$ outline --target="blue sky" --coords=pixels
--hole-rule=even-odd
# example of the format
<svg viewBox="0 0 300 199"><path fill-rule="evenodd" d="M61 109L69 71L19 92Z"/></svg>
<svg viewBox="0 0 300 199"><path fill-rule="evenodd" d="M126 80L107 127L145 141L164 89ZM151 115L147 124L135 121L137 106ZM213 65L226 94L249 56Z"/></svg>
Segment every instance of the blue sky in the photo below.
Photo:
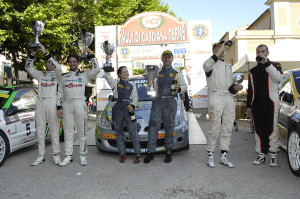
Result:
<svg viewBox="0 0 300 199"><path fill-rule="evenodd" d="M160 0L163 2L169 4L170 10L174 11L177 17L185 21L194 20L211 20L212 26L212 34L213 42L217 42L227 31L240 27L247 24L250 25L270 6L265 5L266 0Z"/></svg>

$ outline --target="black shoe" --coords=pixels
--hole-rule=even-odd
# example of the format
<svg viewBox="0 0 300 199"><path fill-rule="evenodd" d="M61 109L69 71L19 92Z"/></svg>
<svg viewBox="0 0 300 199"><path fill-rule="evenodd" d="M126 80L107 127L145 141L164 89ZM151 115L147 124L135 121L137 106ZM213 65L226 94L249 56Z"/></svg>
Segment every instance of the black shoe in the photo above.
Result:
<svg viewBox="0 0 300 199"><path fill-rule="evenodd" d="M150 161L154 160L154 156L153 153L149 152L148 154L147 152L147 155L145 159L144 160L145 165L146 164L150 163Z"/></svg>
<svg viewBox="0 0 300 199"><path fill-rule="evenodd" d="M166 152L166 156L164 160L165 163L170 163L172 160L172 150L171 149L167 149Z"/></svg>

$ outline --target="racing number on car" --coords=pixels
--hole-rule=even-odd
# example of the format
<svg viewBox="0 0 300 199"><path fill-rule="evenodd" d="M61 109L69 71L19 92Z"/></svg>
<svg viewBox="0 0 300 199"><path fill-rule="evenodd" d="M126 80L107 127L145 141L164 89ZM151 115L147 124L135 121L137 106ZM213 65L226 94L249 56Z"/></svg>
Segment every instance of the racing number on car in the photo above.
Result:
<svg viewBox="0 0 300 199"><path fill-rule="evenodd" d="M28 137L31 133L30 126L30 123L28 123L26 125L26 129L27 135Z"/></svg>

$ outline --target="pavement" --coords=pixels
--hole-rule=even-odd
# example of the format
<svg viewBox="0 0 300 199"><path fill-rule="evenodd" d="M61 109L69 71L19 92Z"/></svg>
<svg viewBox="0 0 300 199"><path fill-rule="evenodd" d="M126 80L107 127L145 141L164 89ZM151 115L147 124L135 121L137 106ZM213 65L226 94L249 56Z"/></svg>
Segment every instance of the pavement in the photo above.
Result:
<svg viewBox="0 0 300 199"><path fill-rule="evenodd" d="M38 199L43 198L74 199L81 198L92 199L96 198L107 199L131 198L136 199L174 199L249 199L256 198L273 199L300 198L299 190L300 184L299 178L294 176L289 169L286 152L282 151L278 154L279 166L274 168L269 167L269 156L264 164L256 166L251 162L258 157L254 150L255 142L253 133L249 133L250 122L246 120L237 120L239 131L233 131L230 148L228 155L230 161L234 164L234 168L228 168L219 163L220 154L219 143L217 141L215 156L215 169L206 166L206 144L191 144L189 149L174 153L172 162L168 164L164 163L165 154L158 154L150 164L133 164L134 155L128 155L125 164L119 163L119 155L101 152L94 146L89 146L88 165L84 167L80 165L79 152L79 147L75 145L73 155L73 163L64 167L53 165L51 141L46 143L45 163L34 167L30 165L37 155L37 146L27 147L12 154L0 169L0 198L18 199L23 198ZM204 136L209 132L209 122L206 117L208 111L195 109L188 114L193 114L195 119L198 123ZM89 114L88 125L89 133L95 126L96 114ZM61 157L64 157L64 144L61 142Z"/></svg>
<svg viewBox="0 0 300 199"><path fill-rule="evenodd" d="M194 113L190 111L189 113L188 111L189 125L189 143L192 144L206 144L207 142L206 138L196 118ZM87 142L89 146L93 146L96 145L95 138L95 129L97 117L98 114L99 116L101 112L95 113L88 112L87 129L88 129L87 136ZM74 142L74 146L79 146L79 141L77 133L75 132ZM196 111L200 113L202 111Z"/></svg>

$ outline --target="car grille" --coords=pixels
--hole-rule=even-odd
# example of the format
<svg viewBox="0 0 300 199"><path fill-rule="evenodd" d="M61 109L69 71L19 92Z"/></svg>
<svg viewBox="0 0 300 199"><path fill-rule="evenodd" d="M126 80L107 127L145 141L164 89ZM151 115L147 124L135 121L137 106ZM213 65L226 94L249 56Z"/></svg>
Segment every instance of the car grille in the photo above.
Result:
<svg viewBox="0 0 300 199"><path fill-rule="evenodd" d="M123 132L128 132L127 129L126 125L125 124L124 122L123 128ZM137 131L140 132L141 126L138 122L137 125ZM146 126L144 129L145 132L148 132L149 128L149 126ZM161 125L160 129L164 129L164 125L162 122ZM113 129L114 130L115 130L114 125L112 125Z"/></svg>
<svg viewBox="0 0 300 199"><path fill-rule="evenodd" d="M165 139L158 139L157 142L157 147L164 146L165 144ZM116 140L114 140L108 139L108 142L111 146L116 147L117 147ZM140 142L141 148L147 148L147 141L142 141ZM125 147L128 148L133 148L133 146L132 142L125 142Z"/></svg>

